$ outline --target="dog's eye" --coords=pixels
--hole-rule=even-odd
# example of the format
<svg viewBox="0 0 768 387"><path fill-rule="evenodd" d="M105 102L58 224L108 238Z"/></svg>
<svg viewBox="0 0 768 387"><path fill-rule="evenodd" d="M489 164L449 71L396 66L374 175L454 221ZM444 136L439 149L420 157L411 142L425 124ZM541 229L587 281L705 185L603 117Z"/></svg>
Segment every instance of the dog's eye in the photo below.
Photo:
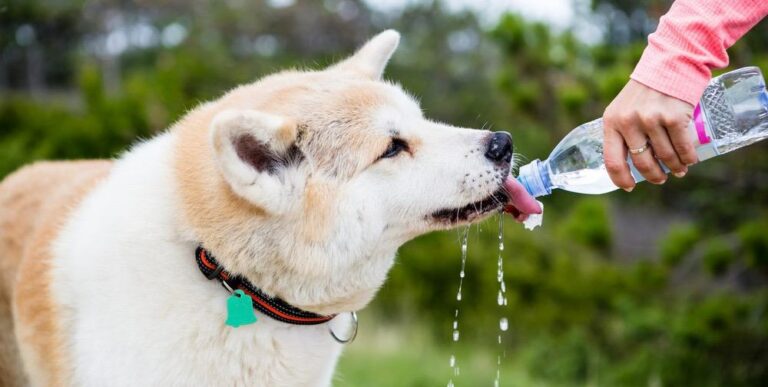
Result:
<svg viewBox="0 0 768 387"><path fill-rule="evenodd" d="M401 152L408 149L408 144L404 140L400 139L394 138L384 153L379 158L391 158L397 156Z"/></svg>

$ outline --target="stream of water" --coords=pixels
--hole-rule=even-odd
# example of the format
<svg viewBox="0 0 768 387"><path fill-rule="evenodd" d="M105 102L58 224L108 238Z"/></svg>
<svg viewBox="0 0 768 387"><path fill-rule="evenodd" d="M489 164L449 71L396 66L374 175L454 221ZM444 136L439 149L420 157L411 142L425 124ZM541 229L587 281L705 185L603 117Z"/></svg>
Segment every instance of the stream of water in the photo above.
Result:
<svg viewBox="0 0 768 387"><path fill-rule="evenodd" d="M497 303L502 309L502 316L503 314L503 310L507 305L506 289L504 275L504 269L503 254L504 250L503 233L503 222L504 218L503 214L499 214L498 236L497 279L499 286L497 298ZM497 355L497 365L494 386L499 387L500 379L501 359L506 356L506 351L503 349L502 338L503 333L508 329L508 321L506 317L501 317L499 324L499 332L497 338L497 344L499 347L499 352Z"/></svg>
<svg viewBox="0 0 768 387"><path fill-rule="evenodd" d="M454 314L454 318L452 326L452 342L458 342L460 337L458 322L459 312L459 308L462 298L462 291L463 283L466 273L467 245L469 226L463 230L461 241L461 267L459 275L459 284L456 296L457 305ZM506 288L504 276L504 266L503 217L500 213L498 227L498 244L497 267L497 281L499 287L496 300L499 307L504 308L508 305L506 292ZM500 383L500 378L501 360L506 356L506 352L503 348L502 339L504 334L508 329L509 324L506 317L501 317L499 321L499 331L497 335L497 344L499 348L497 356L497 364L494 382L494 387L499 387ZM451 369L451 377L448 382L447 387L455 387L453 377L460 376L460 369L454 352L450 357L449 362Z"/></svg>
<svg viewBox="0 0 768 387"><path fill-rule="evenodd" d="M459 285L456 297L457 305L455 310L453 323L452 326L452 339L455 343L459 341L460 335L458 324L459 310L459 305L462 299L462 291L463 281L465 277L466 262L467 256L467 245L469 230L469 225L463 231L461 242L461 269L459 275ZM449 360L449 364L451 368L451 372L452 376L447 385L449 387L455 387L452 378L460 374L460 369L457 363L455 354L452 354Z"/></svg>

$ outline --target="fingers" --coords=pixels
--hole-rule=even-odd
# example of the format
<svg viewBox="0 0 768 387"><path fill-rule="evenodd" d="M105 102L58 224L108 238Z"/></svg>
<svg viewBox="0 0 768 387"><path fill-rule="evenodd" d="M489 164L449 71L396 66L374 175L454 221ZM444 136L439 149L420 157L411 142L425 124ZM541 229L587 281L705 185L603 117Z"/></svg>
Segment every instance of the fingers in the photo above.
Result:
<svg viewBox="0 0 768 387"><path fill-rule="evenodd" d="M687 164L681 161L667 134L669 132L658 124L648 123L645 129L646 134L648 134L652 148L653 155L664 163L672 172L677 177L683 177L687 172Z"/></svg>
<svg viewBox="0 0 768 387"><path fill-rule="evenodd" d="M663 184L667 179L667 177L655 158L653 153L655 144L651 144L648 139L646 132L638 126L626 127L622 134L629 150L642 148L648 144L648 148L644 151L640 153L634 153L630 152L630 156L636 169L644 176L647 181L656 184Z"/></svg>
<svg viewBox="0 0 768 387"><path fill-rule="evenodd" d="M651 149L629 155L635 167L649 182L660 184L666 181L667 177L659 164L659 159L678 177L684 176L687 171L687 166L696 162L697 158L693 142L688 131L688 127L694 107L687 102L662 93L631 79L606 109L604 114L605 136L605 146L604 155L606 166L612 181L619 187L629 190L634 186L634 181L622 156L626 157L626 146L630 149L640 149L649 141Z"/></svg>
<svg viewBox="0 0 768 387"><path fill-rule="evenodd" d="M605 166L613 183L617 186L629 192L634 188L635 182L630 172L629 166L626 161L627 157L627 152L624 140L620 133L615 130L615 127L610 124L610 121L605 121L604 132L604 158Z"/></svg>
<svg viewBox="0 0 768 387"><path fill-rule="evenodd" d="M688 132L688 127L690 122L690 118L685 116L677 119L670 119L664 120L663 124L667 129L668 136L681 162L687 166L698 162L698 159L694 145Z"/></svg>

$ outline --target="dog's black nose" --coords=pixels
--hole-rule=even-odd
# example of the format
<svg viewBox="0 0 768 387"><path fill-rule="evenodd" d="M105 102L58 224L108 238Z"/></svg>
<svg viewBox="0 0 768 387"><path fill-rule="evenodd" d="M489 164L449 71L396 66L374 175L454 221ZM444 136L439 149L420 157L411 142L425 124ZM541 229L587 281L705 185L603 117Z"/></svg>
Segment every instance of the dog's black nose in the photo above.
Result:
<svg viewBox="0 0 768 387"><path fill-rule="evenodd" d="M485 154L485 157L495 162L510 162L512 157L513 147L513 143L512 136L506 132L495 132L492 136L488 144L488 147Z"/></svg>

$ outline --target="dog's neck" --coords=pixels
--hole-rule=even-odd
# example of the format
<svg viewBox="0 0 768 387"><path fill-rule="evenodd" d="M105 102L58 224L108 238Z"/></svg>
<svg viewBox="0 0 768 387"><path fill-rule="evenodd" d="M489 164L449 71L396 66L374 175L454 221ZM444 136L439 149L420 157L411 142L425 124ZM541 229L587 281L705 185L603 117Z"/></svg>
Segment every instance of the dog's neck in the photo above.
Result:
<svg viewBox="0 0 768 387"><path fill-rule="evenodd" d="M267 295L244 276L235 274L228 271L206 250L201 246L196 249L195 255L198 266L203 275L209 280L220 281L224 288L231 292L240 290L252 300L253 308L277 321L297 325L313 325L325 323L333 319L336 315L320 315L300 309L291 305L279 298Z"/></svg>

